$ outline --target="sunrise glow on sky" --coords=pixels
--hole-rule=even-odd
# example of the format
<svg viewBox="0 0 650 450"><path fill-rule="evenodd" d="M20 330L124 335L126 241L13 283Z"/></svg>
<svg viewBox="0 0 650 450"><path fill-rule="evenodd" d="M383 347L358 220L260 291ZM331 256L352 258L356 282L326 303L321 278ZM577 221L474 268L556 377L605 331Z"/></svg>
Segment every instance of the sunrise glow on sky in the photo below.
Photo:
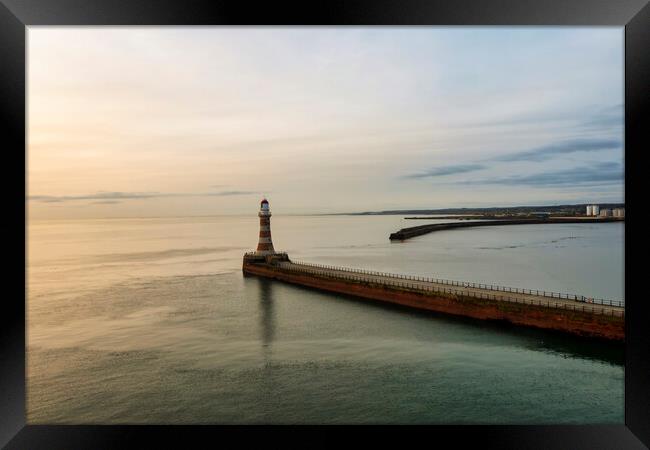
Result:
<svg viewBox="0 0 650 450"><path fill-rule="evenodd" d="M268 196L276 214L327 213L400 209L551 204L623 201L623 27L259 27L29 27L28 32L28 135L27 168L29 218L137 217L255 213L260 197Z"/></svg>

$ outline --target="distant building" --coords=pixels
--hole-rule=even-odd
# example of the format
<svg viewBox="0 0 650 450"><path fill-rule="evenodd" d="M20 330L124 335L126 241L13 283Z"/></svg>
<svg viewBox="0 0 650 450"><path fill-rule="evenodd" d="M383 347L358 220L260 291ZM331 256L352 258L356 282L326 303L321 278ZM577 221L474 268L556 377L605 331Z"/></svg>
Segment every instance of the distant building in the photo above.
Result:
<svg viewBox="0 0 650 450"><path fill-rule="evenodd" d="M625 217L625 208L614 208L612 212L614 217Z"/></svg>
<svg viewBox="0 0 650 450"><path fill-rule="evenodd" d="M587 205L586 208L586 215L588 216L592 216L593 214L593 206L591 205Z"/></svg>
<svg viewBox="0 0 650 450"><path fill-rule="evenodd" d="M601 217L611 217L612 215L612 210L610 209L601 209L599 215Z"/></svg>
<svg viewBox="0 0 650 450"><path fill-rule="evenodd" d="M600 213L600 209L599 205L592 205L592 215L595 216L599 216Z"/></svg>

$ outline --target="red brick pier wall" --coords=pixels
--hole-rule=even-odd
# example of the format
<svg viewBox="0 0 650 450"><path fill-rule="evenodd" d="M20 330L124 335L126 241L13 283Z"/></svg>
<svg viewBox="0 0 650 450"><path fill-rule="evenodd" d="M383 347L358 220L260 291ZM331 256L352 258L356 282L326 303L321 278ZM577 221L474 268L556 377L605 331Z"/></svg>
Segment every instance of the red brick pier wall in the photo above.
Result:
<svg viewBox="0 0 650 450"><path fill-rule="evenodd" d="M287 271L272 266L261 264L245 264L243 270L245 274L256 275L332 292L339 293L431 311L486 320L502 320L518 325L560 331L582 336L595 337L609 340L624 341L624 318L576 311L473 298L454 294L425 292L399 287L386 286Z"/></svg>

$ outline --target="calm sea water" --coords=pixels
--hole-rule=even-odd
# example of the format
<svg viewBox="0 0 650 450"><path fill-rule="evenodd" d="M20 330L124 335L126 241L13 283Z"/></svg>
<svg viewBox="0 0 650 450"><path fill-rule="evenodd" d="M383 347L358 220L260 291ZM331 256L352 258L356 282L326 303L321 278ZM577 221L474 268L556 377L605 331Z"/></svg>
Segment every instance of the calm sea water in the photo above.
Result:
<svg viewBox="0 0 650 450"><path fill-rule="evenodd" d="M28 227L27 406L29 423L149 423L172 424L211 423L445 423L526 424L549 423L623 423L623 347L544 332L413 311L241 275L242 253L257 246L258 217L244 217L130 219L32 222ZM272 231L276 250L285 250L295 260L554 291L623 300L623 225L619 223L488 227L438 232L400 243L389 243L389 233L405 226L424 224L394 216L273 216Z"/></svg>

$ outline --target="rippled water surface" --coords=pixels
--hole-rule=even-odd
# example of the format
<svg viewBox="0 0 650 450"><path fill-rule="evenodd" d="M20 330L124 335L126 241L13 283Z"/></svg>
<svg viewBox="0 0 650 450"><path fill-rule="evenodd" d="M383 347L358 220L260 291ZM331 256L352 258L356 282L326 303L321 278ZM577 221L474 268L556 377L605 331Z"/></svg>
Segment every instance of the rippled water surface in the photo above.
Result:
<svg viewBox="0 0 650 450"><path fill-rule="evenodd" d="M33 423L623 423L623 346L583 340L544 332L418 312L241 275L241 256L256 246L258 227L257 216L245 217L89 220L33 222L28 226L28 404L28 422ZM275 216L271 219L275 249L284 250L295 260L536 289L623 300L623 227L622 223L506 226L443 231L392 244L387 236L401 227L425 224L393 216Z"/></svg>

